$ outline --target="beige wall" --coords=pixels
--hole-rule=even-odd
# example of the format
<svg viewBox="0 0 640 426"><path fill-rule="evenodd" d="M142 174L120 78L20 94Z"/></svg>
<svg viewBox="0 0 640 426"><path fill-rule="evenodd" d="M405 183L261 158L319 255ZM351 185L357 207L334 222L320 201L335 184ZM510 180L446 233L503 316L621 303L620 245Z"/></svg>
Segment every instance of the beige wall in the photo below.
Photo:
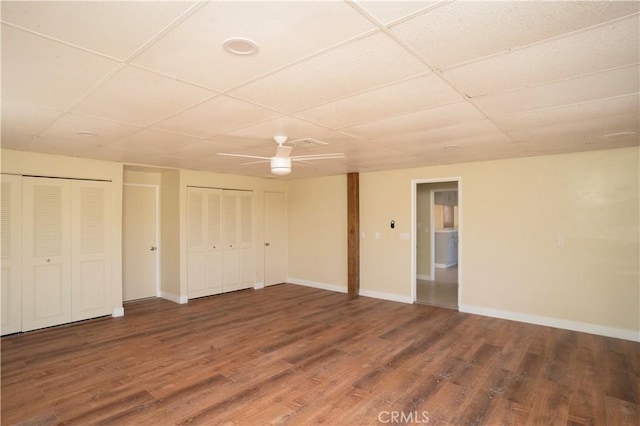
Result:
<svg viewBox="0 0 640 426"><path fill-rule="evenodd" d="M288 218L289 276L291 281L312 284L324 284L337 287L341 291L346 291L347 285L347 221L346 217L347 203L346 176L345 175L310 179L294 180L289 183Z"/></svg>
<svg viewBox="0 0 640 426"><path fill-rule="evenodd" d="M122 164L117 163L53 155L1 149L1 169L2 173L10 174L87 179L108 180L112 181L112 202L111 207L113 212L112 235L112 309L115 314L121 314L122 310L122 213L122 202L123 168Z"/></svg>
<svg viewBox="0 0 640 426"><path fill-rule="evenodd" d="M160 262L161 266L161 279L160 284L162 295L172 300L178 299L180 302L180 253L180 170L163 170L160 174L160 214L161 218L160 229L161 258ZM182 301L186 300L186 292L185 297Z"/></svg>
<svg viewBox="0 0 640 426"><path fill-rule="evenodd" d="M638 147L552 156L536 157L364 174L360 178L362 229L368 233L383 226L390 218L395 218L402 232L409 232L411 185L413 179L460 177L460 268L461 296L459 302L463 309L514 312L532 316L552 318L624 330L639 330L639 192ZM386 228L381 240L363 239L361 255L361 288L407 296L411 294L410 242L401 240ZM555 246L558 235L564 237L565 247Z"/></svg>
<svg viewBox="0 0 640 426"><path fill-rule="evenodd" d="M639 247L640 221L639 148L628 148L360 174L360 182L361 244L361 292L387 295L391 299L410 300L412 294L411 241L401 239L401 233L411 233L411 202L412 180L460 178L459 193L461 310L631 338L640 331ZM289 202L290 276L305 280L344 284L346 280L346 177L339 177L291 181ZM558 247L556 243L559 236L564 238L564 246ZM391 230L388 222L393 219L397 227ZM380 232L380 239L374 239L375 232Z"/></svg>

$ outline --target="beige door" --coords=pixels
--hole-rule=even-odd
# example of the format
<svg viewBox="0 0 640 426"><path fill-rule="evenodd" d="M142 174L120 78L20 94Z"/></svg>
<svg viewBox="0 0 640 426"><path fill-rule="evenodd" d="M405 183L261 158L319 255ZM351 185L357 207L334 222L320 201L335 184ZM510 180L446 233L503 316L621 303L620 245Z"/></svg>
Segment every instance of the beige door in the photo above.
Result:
<svg viewBox="0 0 640 426"><path fill-rule="evenodd" d="M287 263L286 206L285 193L265 192L264 218L265 228L265 245L264 249L265 285L267 286L286 282L288 265Z"/></svg>
<svg viewBox="0 0 640 426"><path fill-rule="evenodd" d="M195 298L222 293L222 271L221 212L222 191L218 189L188 187L187 192L187 276L188 298Z"/></svg>
<svg viewBox="0 0 640 426"><path fill-rule="evenodd" d="M123 191L123 300L127 301L157 296L158 287L157 283L158 253L157 230L157 186L149 185L143 185L125 184Z"/></svg>
<svg viewBox="0 0 640 426"><path fill-rule="evenodd" d="M71 297L71 181L64 179L38 178L24 177L23 182L23 291L22 324L25 331L66 323L72 321Z"/></svg>
<svg viewBox="0 0 640 426"><path fill-rule="evenodd" d="M21 219L22 215L22 176L1 175L0 232L1 244L0 248L1 264L1 293L0 297L1 305L0 309L1 317L1 334L3 335L22 331L22 285L21 281L22 277L21 263L22 255Z"/></svg>

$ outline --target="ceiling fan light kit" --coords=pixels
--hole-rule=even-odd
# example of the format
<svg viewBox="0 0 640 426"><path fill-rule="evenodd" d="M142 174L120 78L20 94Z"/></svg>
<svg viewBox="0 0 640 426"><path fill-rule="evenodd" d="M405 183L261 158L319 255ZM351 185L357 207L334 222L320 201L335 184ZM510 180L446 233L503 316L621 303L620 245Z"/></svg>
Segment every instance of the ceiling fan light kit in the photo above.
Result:
<svg viewBox="0 0 640 426"><path fill-rule="evenodd" d="M293 146L283 146L287 140L287 136L280 135L272 137L277 144L276 154L272 157L267 157L230 153L216 153L219 155L224 156L259 159L259 161L252 162L244 164L252 164L262 162L270 162L271 173L278 176L283 176L291 173L291 167L292 161L304 162L309 161L329 159L337 159L345 157L343 153L336 153L309 155L290 156L291 151L293 150Z"/></svg>
<svg viewBox="0 0 640 426"><path fill-rule="evenodd" d="M271 173L275 175L279 175L280 176L289 174L291 171L291 158L272 157L270 160Z"/></svg>

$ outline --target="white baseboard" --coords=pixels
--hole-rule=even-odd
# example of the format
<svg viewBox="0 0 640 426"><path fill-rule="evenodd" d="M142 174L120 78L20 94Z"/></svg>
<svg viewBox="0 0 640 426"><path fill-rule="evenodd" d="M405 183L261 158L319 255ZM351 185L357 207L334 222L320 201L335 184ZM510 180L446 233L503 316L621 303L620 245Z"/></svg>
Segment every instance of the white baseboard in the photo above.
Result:
<svg viewBox="0 0 640 426"><path fill-rule="evenodd" d="M503 319L569 330L633 341L640 342L640 332L634 330L622 329L556 318L509 311L498 310L487 308L460 304L459 311L462 312Z"/></svg>
<svg viewBox="0 0 640 426"><path fill-rule="evenodd" d="M432 281L433 279L434 278L430 275L420 275L420 274L416 276L417 279L422 280Z"/></svg>
<svg viewBox="0 0 640 426"><path fill-rule="evenodd" d="M375 291L371 290L361 289L359 293L361 296L368 297L390 301L412 304L411 297L395 294Z"/></svg>
<svg viewBox="0 0 640 426"><path fill-rule="evenodd" d="M318 282L301 279L288 277L286 282L288 283L305 286L320 289L332 291L342 293L347 293L347 288L339 285Z"/></svg>
<svg viewBox="0 0 640 426"><path fill-rule="evenodd" d="M118 308L114 308L112 312L112 317L120 317L124 316L124 307L120 307Z"/></svg>
<svg viewBox="0 0 640 426"><path fill-rule="evenodd" d="M263 289L265 287L264 282L258 282L254 283L254 284L253 288L257 290L258 289Z"/></svg>
<svg viewBox="0 0 640 426"><path fill-rule="evenodd" d="M288 278L286 282L293 284L301 285L309 287L341 293L347 293L347 288L339 285L317 282L295 278ZM361 296L403 303L411 304L412 302L410 297L389 293L380 292L364 289L360 289L359 295Z"/></svg>
<svg viewBox="0 0 640 426"><path fill-rule="evenodd" d="M187 296L181 296L166 292L162 291L161 293L161 297L172 302L180 304L184 304L188 303L188 299Z"/></svg>

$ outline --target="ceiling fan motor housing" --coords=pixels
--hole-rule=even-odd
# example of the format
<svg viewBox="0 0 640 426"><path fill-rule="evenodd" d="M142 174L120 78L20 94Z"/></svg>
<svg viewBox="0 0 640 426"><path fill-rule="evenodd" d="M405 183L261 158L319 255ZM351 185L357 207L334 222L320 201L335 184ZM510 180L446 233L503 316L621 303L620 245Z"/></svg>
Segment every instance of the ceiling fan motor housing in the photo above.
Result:
<svg viewBox="0 0 640 426"><path fill-rule="evenodd" d="M271 172L276 175L285 175L291 173L291 158L273 157L270 160Z"/></svg>

